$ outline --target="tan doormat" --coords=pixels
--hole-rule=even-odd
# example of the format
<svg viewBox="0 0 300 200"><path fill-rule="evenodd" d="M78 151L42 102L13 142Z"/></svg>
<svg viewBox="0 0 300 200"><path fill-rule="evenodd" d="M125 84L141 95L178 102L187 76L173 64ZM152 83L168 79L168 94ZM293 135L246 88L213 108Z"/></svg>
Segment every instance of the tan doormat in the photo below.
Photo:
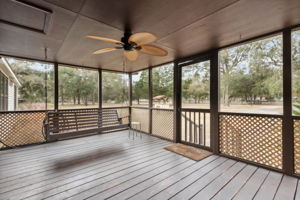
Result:
<svg viewBox="0 0 300 200"><path fill-rule="evenodd" d="M212 155L212 153L208 151L197 148L182 144L179 143L175 144L174 144L163 148L165 149L178 154L186 157L196 161L199 161L211 155Z"/></svg>

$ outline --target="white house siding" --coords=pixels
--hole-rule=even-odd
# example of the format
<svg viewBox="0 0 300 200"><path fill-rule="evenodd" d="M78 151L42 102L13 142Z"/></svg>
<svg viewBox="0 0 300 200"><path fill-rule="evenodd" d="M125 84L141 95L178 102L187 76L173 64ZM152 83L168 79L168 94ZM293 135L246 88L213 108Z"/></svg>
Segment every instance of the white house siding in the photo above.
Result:
<svg viewBox="0 0 300 200"><path fill-rule="evenodd" d="M9 80L8 83L8 111L14 111L15 107L15 101L14 97L15 91L15 87L13 86L15 86L13 82Z"/></svg>

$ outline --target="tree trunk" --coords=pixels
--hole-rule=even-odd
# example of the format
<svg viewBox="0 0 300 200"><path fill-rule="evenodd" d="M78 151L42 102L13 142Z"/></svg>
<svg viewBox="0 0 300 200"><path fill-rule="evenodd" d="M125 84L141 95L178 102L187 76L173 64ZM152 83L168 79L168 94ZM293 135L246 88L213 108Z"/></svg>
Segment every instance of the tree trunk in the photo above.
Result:
<svg viewBox="0 0 300 200"><path fill-rule="evenodd" d="M229 103L229 88L228 84L225 84L224 91L224 105L226 106L230 106Z"/></svg>
<svg viewBox="0 0 300 200"><path fill-rule="evenodd" d="M77 96L78 105L82 104L81 103L81 97L79 93Z"/></svg>
<svg viewBox="0 0 300 200"><path fill-rule="evenodd" d="M62 90L61 95L61 104L64 105L64 91L62 87L61 88L61 92Z"/></svg>
<svg viewBox="0 0 300 200"><path fill-rule="evenodd" d="M88 104L88 97L86 95L84 98L84 103L86 107Z"/></svg>

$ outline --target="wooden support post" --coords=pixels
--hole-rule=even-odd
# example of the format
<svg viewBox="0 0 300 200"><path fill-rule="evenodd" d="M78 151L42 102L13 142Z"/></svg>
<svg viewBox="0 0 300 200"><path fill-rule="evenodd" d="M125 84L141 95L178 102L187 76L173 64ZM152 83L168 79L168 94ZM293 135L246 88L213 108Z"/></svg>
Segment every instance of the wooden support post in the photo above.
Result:
<svg viewBox="0 0 300 200"><path fill-rule="evenodd" d="M293 130L292 107L292 84L291 77L292 73L291 58L291 31L292 30L288 29L283 31L283 109L284 107L283 114L283 119L282 136L283 160L282 158L283 164L283 172L289 175L294 174L294 143Z"/></svg>
<svg viewBox="0 0 300 200"><path fill-rule="evenodd" d="M216 49L214 52L213 50L211 57L210 78L210 110L211 108L210 118L211 136L210 145L212 149L214 154L219 154L219 126L218 112L219 110L219 79L218 58L218 52Z"/></svg>
<svg viewBox="0 0 300 200"><path fill-rule="evenodd" d="M181 68L178 64L178 62L175 62L174 65L174 88L173 92L174 98L173 96L174 102L174 119L175 123L174 130L174 142L178 143L181 142L181 91Z"/></svg>
<svg viewBox="0 0 300 200"><path fill-rule="evenodd" d="M58 71L58 63L54 63L54 109L57 111L59 108L59 81L58 74L59 76Z"/></svg>
<svg viewBox="0 0 300 200"><path fill-rule="evenodd" d="M129 123L131 127L131 122L132 108L131 109L132 105L132 73L129 73Z"/></svg>
<svg viewBox="0 0 300 200"><path fill-rule="evenodd" d="M149 86L149 133L152 134L152 113L153 101L153 97L152 82L152 69L150 66L149 70L148 79L149 77L148 81L149 83L148 82Z"/></svg>
<svg viewBox="0 0 300 200"><path fill-rule="evenodd" d="M98 105L101 110L102 107L102 69L98 69Z"/></svg>

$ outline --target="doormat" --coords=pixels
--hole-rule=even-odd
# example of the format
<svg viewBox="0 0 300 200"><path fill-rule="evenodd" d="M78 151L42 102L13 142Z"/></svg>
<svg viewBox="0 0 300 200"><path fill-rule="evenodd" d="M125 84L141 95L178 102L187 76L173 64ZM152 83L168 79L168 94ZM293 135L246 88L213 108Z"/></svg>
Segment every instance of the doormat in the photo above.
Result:
<svg viewBox="0 0 300 200"><path fill-rule="evenodd" d="M212 153L208 151L197 148L190 146L178 143L176 144L174 144L163 148L165 149L175 153L186 157L196 161L199 161L211 155L212 155Z"/></svg>

